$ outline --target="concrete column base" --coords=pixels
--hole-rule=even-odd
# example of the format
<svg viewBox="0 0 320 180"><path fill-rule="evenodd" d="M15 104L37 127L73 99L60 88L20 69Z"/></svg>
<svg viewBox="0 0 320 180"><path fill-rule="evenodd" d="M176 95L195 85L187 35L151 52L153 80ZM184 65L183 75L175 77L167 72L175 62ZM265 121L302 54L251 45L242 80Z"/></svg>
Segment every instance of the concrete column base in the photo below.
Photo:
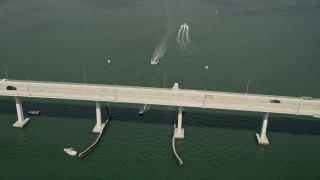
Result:
<svg viewBox="0 0 320 180"><path fill-rule="evenodd" d="M13 124L13 127L19 128L23 128L28 122L30 119L31 118L27 118L21 122L18 120Z"/></svg>
<svg viewBox="0 0 320 180"><path fill-rule="evenodd" d="M97 123L95 126L93 130L93 133L101 133L104 128L106 124L104 123L102 123L99 129L98 125L97 127Z"/></svg>
<svg viewBox="0 0 320 180"><path fill-rule="evenodd" d="M184 128L181 128L181 132L182 133L178 134L178 128L175 128L174 133L174 137L180 139L184 139Z"/></svg>
<svg viewBox="0 0 320 180"><path fill-rule="evenodd" d="M263 145L269 145L269 142L266 136L265 137L264 139L261 139L259 134L257 133L256 134L257 139L258 143L258 144Z"/></svg>

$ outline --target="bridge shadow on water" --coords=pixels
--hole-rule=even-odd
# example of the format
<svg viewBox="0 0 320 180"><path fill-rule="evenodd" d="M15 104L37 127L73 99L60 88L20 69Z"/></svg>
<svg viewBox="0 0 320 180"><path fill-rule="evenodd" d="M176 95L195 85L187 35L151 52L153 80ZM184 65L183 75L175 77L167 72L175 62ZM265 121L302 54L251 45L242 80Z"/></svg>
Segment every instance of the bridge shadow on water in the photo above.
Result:
<svg viewBox="0 0 320 180"><path fill-rule="evenodd" d="M209 109L207 110L192 108L188 108L186 112L183 116L183 126L206 127L218 128L235 129L251 130L256 132L260 132L263 117L263 113L257 113L230 111L213 110ZM95 121L96 117L95 106L94 102L83 102L73 101L75 104L65 103L61 103L61 101L53 100L50 99L48 103L47 102L22 99L23 108L26 115L29 110L37 109L41 110L41 117L70 118L85 120ZM130 108L127 103L124 107L118 105L121 103L110 103L112 115L112 121L119 121L137 123L152 123L173 125L173 123L177 121L178 108L172 107L164 108L165 106L152 108L141 116L138 113L140 105L134 105ZM268 128L267 131L283 132L301 135L320 135L320 122L317 118L313 118L304 116L281 115L269 114ZM0 115L16 115L16 110L14 98L6 98L4 99L0 99ZM103 122L106 112L105 107L107 103L101 103Z"/></svg>

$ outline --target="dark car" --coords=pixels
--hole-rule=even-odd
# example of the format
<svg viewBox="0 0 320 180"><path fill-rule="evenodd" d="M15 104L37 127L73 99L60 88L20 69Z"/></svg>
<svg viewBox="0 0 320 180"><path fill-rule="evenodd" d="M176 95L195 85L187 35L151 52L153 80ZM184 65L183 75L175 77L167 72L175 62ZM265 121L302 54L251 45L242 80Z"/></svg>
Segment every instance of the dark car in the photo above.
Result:
<svg viewBox="0 0 320 180"><path fill-rule="evenodd" d="M312 97L302 96L302 100L312 100Z"/></svg>
<svg viewBox="0 0 320 180"><path fill-rule="evenodd" d="M280 100L274 99L269 101L271 102L269 103L281 103Z"/></svg>
<svg viewBox="0 0 320 180"><path fill-rule="evenodd" d="M10 90L16 90L17 88L13 86L7 86L7 88L5 89Z"/></svg>

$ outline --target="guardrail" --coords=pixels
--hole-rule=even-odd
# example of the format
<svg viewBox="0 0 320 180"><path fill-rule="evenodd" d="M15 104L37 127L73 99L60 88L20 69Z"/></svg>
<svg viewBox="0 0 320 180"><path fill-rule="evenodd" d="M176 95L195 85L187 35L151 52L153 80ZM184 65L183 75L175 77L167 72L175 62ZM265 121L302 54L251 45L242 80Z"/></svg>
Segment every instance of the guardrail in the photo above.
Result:
<svg viewBox="0 0 320 180"><path fill-rule="evenodd" d="M79 157L81 158L83 157L93 150L96 146L100 139L102 134L103 134L104 130L106 127L109 120L111 116L111 111L109 105L108 105L106 109L107 109L107 119L105 125L101 131L101 132L95 142L84 151L80 153L79 152Z"/></svg>
<svg viewBox="0 0 320 180"><path fill-rule="evenodd" d="M182 160L177 153L175 147L175 138L173 134L172 141L172 147L174 155L174 156L178 162L180 164L178 165L183 165L183 161ZM174 130L176 128L176 124L174 124Z"/></svg>

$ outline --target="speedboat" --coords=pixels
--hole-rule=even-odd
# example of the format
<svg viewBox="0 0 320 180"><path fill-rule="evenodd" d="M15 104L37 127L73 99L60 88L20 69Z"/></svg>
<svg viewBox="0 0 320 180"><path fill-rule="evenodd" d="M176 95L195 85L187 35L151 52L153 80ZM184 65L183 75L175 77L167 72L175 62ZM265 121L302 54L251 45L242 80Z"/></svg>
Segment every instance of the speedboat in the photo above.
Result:
<svg viewBox="0 0 320 180"><path fill-rule="evenodd" d="M142 104L139 110L139 115L141 116L142 115L150 109L150 105L148 104L144 104L143 106Z"/></svg>
<svg viewBox="0 0 320 180"><path fill-rule="evenodd" d="M31 111L27 112L31 115L40 115L40 110L33 110Z"/></svg>
<svg viewBox="0 0 320 180"><path fill-rule="evenodd" d="M68 154L72 156L75 156L77 153L78 152L73 150L75 149L71 148L65 148L64 151Z"/></svg>
<svg viewBox="0 0 320 180"><path fill-rule="evenodd" d="M142 109L139 110L139 115L143 115L144 114L144 110Z"/></svg>

